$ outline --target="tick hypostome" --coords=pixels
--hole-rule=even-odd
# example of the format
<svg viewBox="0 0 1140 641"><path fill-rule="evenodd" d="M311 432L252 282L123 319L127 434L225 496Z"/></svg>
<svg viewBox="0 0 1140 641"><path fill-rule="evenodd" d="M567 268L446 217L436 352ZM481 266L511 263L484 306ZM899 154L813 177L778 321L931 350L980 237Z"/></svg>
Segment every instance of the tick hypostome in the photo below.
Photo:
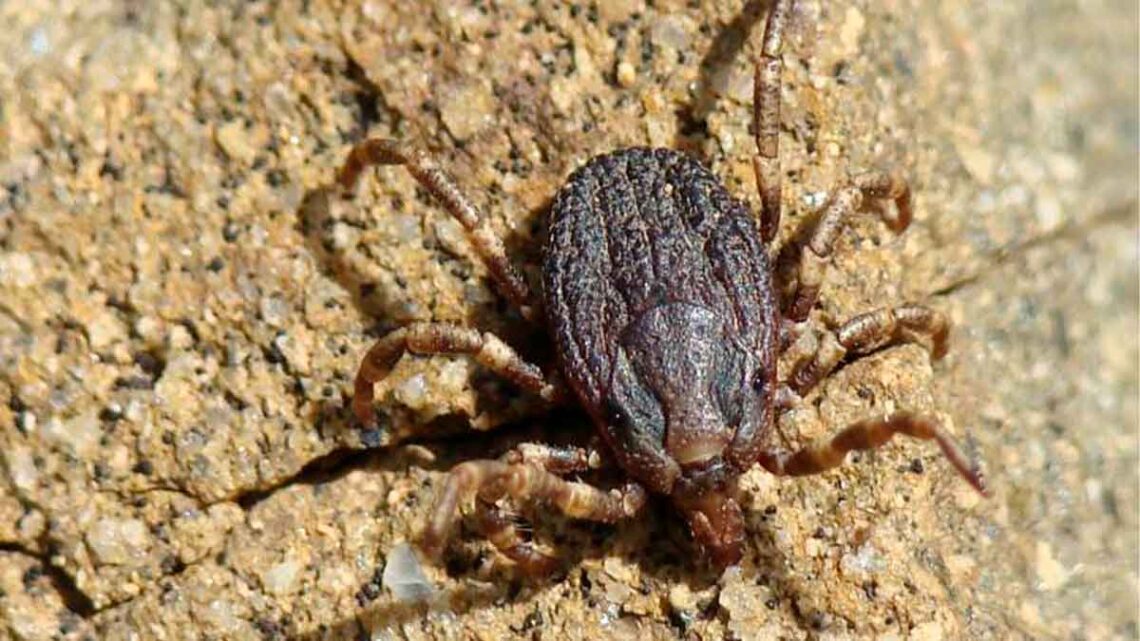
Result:
<svg viewBox="0 0 1140 641"><path fill-rule="evenodd" d="M632 148L593 158L571 176L553 201L543 269L543 297L537 301L487 222L452 178L426 153L391 140L371 139L353 148L340 174L341 186L350 191L368 165L402 164L461 224L502 294L527 318L538 322L541 309L557 352L560 377L549 377L492 334L441 323L414 323L384 336L368 351L357 375L352 409L364 425L374 424L374 387L404 354L465 354L528 391L555 403L575 397L592 419L599 437L577 449L526 443L496 460L469 461L454 467L442 487L419 543L433 557L443 550L461 509L472 511L474 527L527 572L551 572L557 562L522 535L501 501L548 504L574 518L611 522L636 515L650 492L668 496L688 521L695 542L717 568L739 561L745 528L735 489L739 475L757 463L772 474L796 476L821 472L840 465L849 451L876 448L897 434L935 441L961 475L984 494L983 478L932 418L901 412L852 424L828 441L790 453L772 445L775 419L842 363L898 340L926 340L935 359L946 353L947 323L941 314L916 303L877 309L820 333L814 353L802 354L784 381L777 377L777 360L814 307L836 237L848 218L868 200L893 202L894 215L885 220L896 232L905 229L911 217L909 188L903 179L880 172L863 173L836 187L801 251L794 276L777 291L767 249L780 220L779 113L782 35L792 2L781 0L770 11L756 67L754 167L762 206L759 222L700 162L674 150ZM615 463L629 479L624 486L606 491L565 477Z"/></svg>

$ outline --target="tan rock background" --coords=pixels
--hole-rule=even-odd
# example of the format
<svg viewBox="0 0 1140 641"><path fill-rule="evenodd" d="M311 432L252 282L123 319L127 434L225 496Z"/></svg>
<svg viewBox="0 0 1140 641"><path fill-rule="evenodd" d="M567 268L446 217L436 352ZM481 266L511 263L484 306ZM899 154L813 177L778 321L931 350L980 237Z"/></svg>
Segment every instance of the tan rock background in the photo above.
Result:
<svg viewBox="0 0 1140 641"><path fill-rule="evenodd" d="M519 262L537 264L545 210L560 180L592 155L631 143L682 147L706 159L733 191L755 202L748 161L750 69L767 2L343 2L13 2L0 4L0 635L15 639L540 638L681 638L1112 639L1137 637L1137 8L1131 2L801 2L785 56L785 239L846 171L869 166L901 167L914 179L915 225L897 239L868 216L844 232L816 321L836 320L891 301L920 300L946 311L955 321L951 356L933 366L919 346L891 348L844 368L780 426L791 441L818 438L859 417L899 406L934 412L985 462L996 496L980 502L928 446L902 442L821 477L781 482L755 470L745 477L749 540L743 566L717 579L694 568L683 528L664 505L637 522L606 528L539 518L535 531L568 557L565 577L526 582L475 536L461 538L444 568L426 568L440 595L429 612L397 602L382 583L385 558L424 515L449 465L503 446L471 432L508 424L566 433L582 419L544 417L540 406L464 361L406 359L392 377L382 430L361 433L345 420L352 375L371 339L412 318L459 322L497 331L536 358L545 353L542 333L506 311L454 223L399 170L371 171L356 200L346 203L324 192L349 146L366 133L420 140L441 157L489 214ZM514 426L491 434L518 439Z"/></svg>

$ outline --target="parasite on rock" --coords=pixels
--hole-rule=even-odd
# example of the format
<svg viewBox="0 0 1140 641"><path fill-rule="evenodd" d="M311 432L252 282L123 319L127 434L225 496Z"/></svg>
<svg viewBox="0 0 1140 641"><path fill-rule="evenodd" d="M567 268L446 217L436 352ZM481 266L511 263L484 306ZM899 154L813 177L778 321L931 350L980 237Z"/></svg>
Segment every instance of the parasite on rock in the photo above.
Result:
<svg viewBox="0 0 1140 641"><path fill-rule="evenodd" d="M356 378L353 411L365 426L375 424L373 388L404 354L466 354L523 389L552 402L574 398L591 418L601 439L579 449L524 444L497 460L475 460L455 466L440 491L419 545L433 557L441 554L462 510L472 510L475 528L529 574L547 574L558 562L523 536L500 502L548 504L574 518L611 523L637 515L651 493L667 496L687 521L694 540L715 568L740 561L745 524L735 496L738 476L757 464L778 477L816 474L841 464L849 451L877 448L897 434L934 441L965 480L985 494L983 478L934 419L902 411L849 425L828 441L788 452L772 444L776 417L844 362L899 340L927 340L934 359L945 354L948 326L942 314L916 303L882 308L855 317L826 333L816 353L800 360L784 381L777 377L777 359L815 304L835 240L848 218L872 200L892 203L897 214L885 222L900 233L911 220L911 195L905 179L871 171L835 188L801 254L789 295L780 299L768 250L780 222L781 175L778 145L782 40L793 2L778 0L770 9L755 70L754 121L756 152L753 161L762 207L758 218L697 160L671 149L630 148L595 157L571 175L553 201L544 259L541 298L534 295L484 218L456 182L426 152L390 139L370 139L353 148L338 178L348 192L369 165L402 165L460 222L502 294L529 320L544 320L557 351L557 370L546 374L492 334L450 324L415 323L386 334L367 352ZM608 491L565 478L610 463L621 467L629 483Z"/></svg>

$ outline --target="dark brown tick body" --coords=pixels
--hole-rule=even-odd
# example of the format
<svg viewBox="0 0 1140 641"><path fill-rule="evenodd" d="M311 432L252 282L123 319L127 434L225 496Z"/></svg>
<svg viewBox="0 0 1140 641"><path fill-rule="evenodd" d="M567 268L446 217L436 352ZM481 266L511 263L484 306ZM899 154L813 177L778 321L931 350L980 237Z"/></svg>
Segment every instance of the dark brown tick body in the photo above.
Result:
<svg viewBox="0 0 1140 641"><path fill-rule="evenodd" d="M688 521L695 540L717 568L738 562L744 537L743 518L735 498L737 477L757 463L775 475L809 475L840 465L848 451L878 447L897 433L936 441L953 466L982 493L983 479L932 419L902 412L853 424L825 443L788 453L769 442L778 411L793 405L845 359L855 357L897 340L928 339L935 358L944 354L947 324L940 314L918 304L884 308L861 315L822 335L817 351L802 355L786 380L778 380L776 359L814 306L833 242L842 224L868 198L894 201L897 216L886 221L899 232L910 222L910 194L904 180L879 173L861 174L835 190L802 254L797 276L783 305L777 295L766 245L775 234L781 206L778 150L780 54L783 26L793 3L781 0L770 10L756 76L755 127L758 152L753 160L763 208L759 222L699 161L668 149L627 149L594 158L571 176L554 200L543 274L545 317L557 349L561 375L602 436L600 447L560 448L527 443L498 460L470 461L454 468L440 492L420 545L433 556L441 552L461 508L473 509L475 527L528 572L548 573L557 562L523 538L499 505L501 500L549 503L572 517L610 522L636 515L650 492L669 496ZM394 331L373 345L358 372L353 410L365 425L374 423L373 388L405 352L467 354L527 390L555 403L570 395L493 335L451 325L419 323ZM530 319L538 315L528 288L483 217L450 177L429 156L390 140L372 139L354 148L340 176L341 185L350 189L368 164L403 164L462 223L501 291ZM610 492L560 478L602 465L614 460L632 481Z"/></svg>
<svg viewBox="0 0 1140 641"><path fill-rule="evenodd" d="M767 257L753 215L724 189L716 177L692 158L670 149L628 149L594 159L571 176L554 201L544 271L547 316L567 380L603 434L618 463L649 490L674 497L683 510L732 536L739 535L741 518L735 504L721 498L734 477L755 463L757 439L765 435L773 415L779 313Z"/></svg>

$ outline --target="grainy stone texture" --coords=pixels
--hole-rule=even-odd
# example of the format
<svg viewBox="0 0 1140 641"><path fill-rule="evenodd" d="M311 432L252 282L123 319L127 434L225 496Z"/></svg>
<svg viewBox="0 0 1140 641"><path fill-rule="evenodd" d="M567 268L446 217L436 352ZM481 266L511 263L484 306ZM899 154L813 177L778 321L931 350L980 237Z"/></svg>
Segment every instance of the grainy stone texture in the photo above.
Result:
<svg viewBox="0 0 1140 641"><path fill-rule="evenodd" d="M919 300L949 312L955 323L951 355L933 367L919 347L892 348L844 368L780 427L791 442L821 437L851 420L895 407L935 412L985 460L996 496L979 501L929 447L902 442L821 477L782 482L755 470L744 478L749 536L744 564L717 579L694 569L682 526L665 506L637 521L605 529L540 518L535 530L568 556L565 580L524 582L483 541L465 536L442 568L425 568L437 591L428 605L400 604L382 585L385 555L413 533L449 465L494 449L469 431L528 421L567 431L582 419L538 420L542 407L464 361L405 359L391 378L383 430L361 433L345 417L351 377L370 339L412 318L460 322L496 331L537 359L550 352L540 332L506 311L453 223L400 170L381 170L347 203L324 191L349 145L366 133L422 140L471 190L520 262L537 266L544 211L564 176L594 154L632 143L681 147L705 159L733 191L756 203L749 164L750 73L765 2L626 1L592 3L334 2L133 3L109 2L0 3L0 635L11 638L726 638L1137 638L1137 17L1134 2L802 2L784 59L785 239L801 227L846 170L875 165L904 168L914 180L917 221L897 239L868 215L843 234L815 321L837 320L890 301ZM398 445L413 436L459 432L426 447Z"/></svg>

